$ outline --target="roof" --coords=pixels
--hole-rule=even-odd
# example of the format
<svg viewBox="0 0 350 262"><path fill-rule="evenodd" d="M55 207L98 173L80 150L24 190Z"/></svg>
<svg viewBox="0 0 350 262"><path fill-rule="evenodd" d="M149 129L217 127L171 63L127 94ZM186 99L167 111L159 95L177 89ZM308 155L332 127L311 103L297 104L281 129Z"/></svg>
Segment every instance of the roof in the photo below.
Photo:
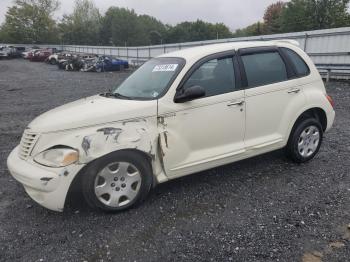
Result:
<svg viewBox="0 0 350 262"><path fill-rule="evenodd" d="M237 50L241 48L260 47L265 46L285 46L298 45L297 41L289 40L279 40L275 41L259 41L233 42L216 44L212 44L183 49L181 50L167 53L158 57L178 57L183 58L187 60L199 59L206 56L211 54L216 53L232 50Z"/></svg>

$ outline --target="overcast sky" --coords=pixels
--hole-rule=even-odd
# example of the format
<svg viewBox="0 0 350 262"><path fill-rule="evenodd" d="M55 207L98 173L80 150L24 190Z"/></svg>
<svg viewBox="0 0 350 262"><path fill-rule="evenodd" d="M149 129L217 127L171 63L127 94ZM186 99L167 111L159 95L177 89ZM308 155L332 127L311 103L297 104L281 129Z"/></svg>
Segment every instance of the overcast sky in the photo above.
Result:
<svg viewBox="0 0 350 262"><path fill-rule="evenodd" d="M168 23L173 25L179 22L186 21L193 21L199 19L210 22L223 22L232 30L244 27L262 19L265 10L268 5L278 0L93 0L102 13L106 11L111 6L126 7L134 10L139 14L147 14L155 17L164 23ZM59 17L63 14L72 12L74 4L74 0L60 0L62 6L55 16ZM12 5L13 0L0 0L0 24L4 21L7 8Z"/></svg>

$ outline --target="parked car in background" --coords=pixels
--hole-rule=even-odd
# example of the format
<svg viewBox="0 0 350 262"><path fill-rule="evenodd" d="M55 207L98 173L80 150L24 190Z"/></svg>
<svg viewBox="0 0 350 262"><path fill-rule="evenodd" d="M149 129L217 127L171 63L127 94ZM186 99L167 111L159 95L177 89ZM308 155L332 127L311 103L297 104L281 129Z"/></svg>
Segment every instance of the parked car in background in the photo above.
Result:
<svg viewBox="0 0 350 262"><path fill-rule="evenodd" d="M22 52L22 58L27 59L29 58L29 54L35 50L31 49L29 50L28 50L24 52Z"/></svg>
<svg viewBox="0 0 350 262"><path fill-rule="evenodd" d="M83 67L82 71L89 72L99 72L114 71L118 71L129 68L129 64L128 61L114 58L113 57L105 56L100 56L95 59L86 61L86 62Z"/></svg>
<svg viewBox="0 0 350 262"><path fill-rule="evenodd" d="M96 70L96 72L115 71L118 71L129 68L129 66L128 61L114 58L106 56L101 56L95 66Z"/></svg>
<svg viewBox="0 0 350 262"><path fill-rule="evenodd" d="M40 50L42 48L36 47L35 46L23 52L22 53L22 57L25 59L29 59L30 56L36 51Z"/></svg>
<svg viewBox="0 0 350 262"><path fill-rule="evenodd" d="M73 53L69 52L60 51L62 52L57 52L50 55L46 60L46 62L52 64L52 65L56 65L59 61L63 59L67 60L73 57Z"/></svg>
<svg viewBox="0 0 350 262"><path fill-rule="evenodd" d="M23 52L25 52L26 48L24 47L15 47L17 55L16 57L22 57Z"/></svg>
<svg viewBox="0 0 350 262"><path fill-rule="evenodd" d="M145 63L122 83L110 92L82 99L54 109L41 115L31 122L25 130L20 143L9 155L7 165L14 178L24 185L26 192L37 202L47 208L58 211L63 210L67 194L74 181L78 181L86 200L92 207L111 212L124 210L142 202L155 185L169 180L283 148L291 160L297 163L304 163L314 158L321 146L323 134L331 128L335 117L332 100L327 93L319 73L308 55L291 41L267 41L263 42L241 42L210 45L186 49L162 55Z"/></svg>
<svg viewBox="0 0 350 262"><path fill-rule="evenodd" d="M9 51L7 47L3 47L3 45L0 50L0 59L5 59L9 58Z"/></svg>
<svg viewBox="0 0 350 262"><path fill-rule="evenodd" d="M96 56L97 55L86 54L82 54L78 53L80 54L72 54L71 56L67 56L62 59L59 60L57 64L59 68L67 71L80 71L83 67L86 62L95 58Z"/></svg>
<svg viewBox="0 0 350 262"><path fill-rule="evenodd" d="M29 60L32 62L44 62L52 53L52 51L50 50L46 50L47 49L43 50L38 50L32 53L33 54L29 56Z"/></svg>
<svg viewBox="0 0 350 262"><path fill-rule="evenodd" d="M9 46L5 47L2 47L0 51L0 58L18 58L22 56L22 52L26 49L24 47L20 47Z"/></svg>
<svg viewBox="0 0 350 262"><path fill-rule="evenodd" d="M64 67L63 69L67 71L80 71L84 64L84 59L78 55L74 55L74 56L70 58L63 63Z"/></svg>

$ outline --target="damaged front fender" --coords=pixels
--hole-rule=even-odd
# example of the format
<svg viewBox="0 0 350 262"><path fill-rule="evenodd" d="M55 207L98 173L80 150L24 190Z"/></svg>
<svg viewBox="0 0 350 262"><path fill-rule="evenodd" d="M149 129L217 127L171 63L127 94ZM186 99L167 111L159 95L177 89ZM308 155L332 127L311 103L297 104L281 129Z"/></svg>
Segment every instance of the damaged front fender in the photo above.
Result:
<svg viewBox="0 0 350 262"><path fill-rule="evenodd" d="M75 129L52 133L42 134L33 152L34 155L56 145L65 145L73 148L79 151L79 164L85 165L92 161L110 153L121 150L130 149L138 150L148 155L152 162L153 173L157 178L157 174L163 173L162 167L158 152L158 134L156 118L144 118L122 121L97 126Z"/></svg>

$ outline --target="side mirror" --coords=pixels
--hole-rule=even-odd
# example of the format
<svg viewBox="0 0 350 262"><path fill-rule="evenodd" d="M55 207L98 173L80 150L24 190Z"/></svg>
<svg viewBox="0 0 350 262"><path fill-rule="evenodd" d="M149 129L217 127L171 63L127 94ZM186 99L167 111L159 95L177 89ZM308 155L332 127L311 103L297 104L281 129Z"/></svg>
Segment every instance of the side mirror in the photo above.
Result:
<svg viewBox="0 0 350 262"><path fill-rule="evenodd" d="M205 91L203 87L196 85L197 86L192 86L188 88L180 90L179 94L178 91L175 96L174 101L176 103L181 103L193 100L197 98L204 97L205 95Z"/></svg>

